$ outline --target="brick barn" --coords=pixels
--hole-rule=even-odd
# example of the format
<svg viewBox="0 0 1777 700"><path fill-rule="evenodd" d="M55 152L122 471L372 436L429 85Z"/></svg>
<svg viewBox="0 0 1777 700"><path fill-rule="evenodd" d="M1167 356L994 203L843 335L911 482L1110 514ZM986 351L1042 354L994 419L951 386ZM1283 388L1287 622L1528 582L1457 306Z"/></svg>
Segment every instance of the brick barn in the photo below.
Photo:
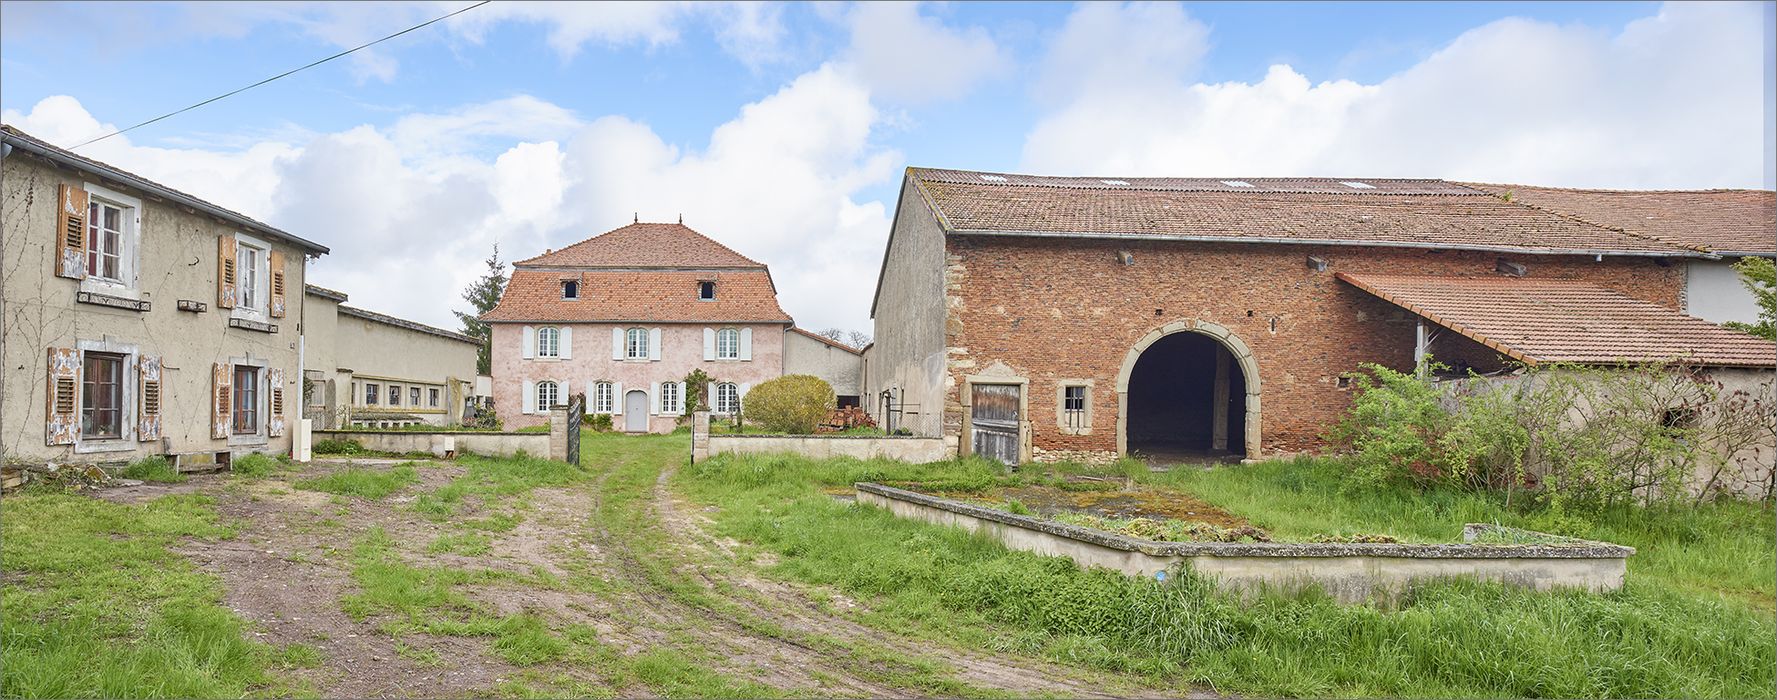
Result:
<svg viewBox="0 0 1777 700"><path fill-rule="evenodd" d="M865 355L866 406L884 426L953 439L959 451L1016 461L1137 454L1160 457L1233 458L1312 450L1349 405L1351 388L1342 376L1368 361L1410 370L1421 352L1461 370L1499 371L1507 358L1523 362L1687 359L1703 365L1769 368L1777 356L1769 344L1682 314L1686 261L1718 259L1710 251L1530 206L1472 186L1437 180L1118 178L1049 177L911 168L905 176L872 307L876 340ZM1439 314L1441 280L1462 285L1456 313ZM1475 308L1492 307L1487 334L1452 319Z"/></svg>

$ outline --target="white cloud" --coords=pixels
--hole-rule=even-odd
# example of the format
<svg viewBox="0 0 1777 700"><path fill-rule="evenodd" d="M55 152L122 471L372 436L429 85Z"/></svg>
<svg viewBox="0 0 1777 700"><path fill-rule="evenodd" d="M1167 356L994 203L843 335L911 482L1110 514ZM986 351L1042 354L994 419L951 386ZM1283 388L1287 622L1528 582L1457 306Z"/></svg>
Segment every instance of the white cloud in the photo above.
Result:
<svg viewBox="0 0 1777 700"><path fill-rule="evenodd" d="M877 262L889 226L883 203L856 200L857 190L894 181L901 156L871 143L881 117L867 90L845 71L824 65L740 110L738 116L713 130L707 148L692 152L668 144L647 125L612 115L584 123L556 105L526 96L405 117L389 127L360 126L294 144L267 142L242 150L139 147L120 136L84 149L82 153L253 216L333 249L311 267L312 282L346 291L356 305L454 329L451 312L496 240L507 260L529 257L626 224L636 212L645 220L672 221L682 213L688 225L772 266L782 305L804 325L868 329L866 314ZM62 145L108 130L71 97L50 97L26 114L7 111L4 120ZM496 153L481 152L497 141Z"/></svg>
<svg viewBox="0 0 1777 700"><path fill-rule="evenodd" d="M1089 66L1069 36L1107 36L1154 26L1153 9L1086 5L1072 15L1050 59L1044 83L1061 106L1041 119L1027 136L1022 165L1032 171L1112 174L1418 176L1576 186L1633 187L1761 186L1764 133L1761 15L1756 5L1667 4L1658 15L1631 23L1618 33L1509 18L1472 30L1421 63L1373 86L1343 80L1314 84L1289 66L1275 66L1257 83L1194 84L1177 77L1190 69L1181 65L1160 82L1121 83L1114 64L1131 59L1125 56ZM1167 66L1190 54L1179 48L1158 64Z"/></svg>
<svg viewBox="0 0 1777 700"><path fill-rule="evenodd" d="M1049 45L1034 92L1045 101L1070 100L1082 95L1129 94L1172 86L1193 73L1209 47L1209 30L1205 25L1189 17L1179 5L1168 3L1083 3L1071 14Z"/></svg>
<svg viewBox="0 0 1777 700"><path fill-rule="evenodd" d="M962 30L951 29L935 18L921 15L919 3L862 3L853 7L847 19L852 39L845 58L876 93L889 100L904 103L918 103L959 98L983 80L1002 74L1010 67L1010 60L983 28L973 27Z"/></svg>

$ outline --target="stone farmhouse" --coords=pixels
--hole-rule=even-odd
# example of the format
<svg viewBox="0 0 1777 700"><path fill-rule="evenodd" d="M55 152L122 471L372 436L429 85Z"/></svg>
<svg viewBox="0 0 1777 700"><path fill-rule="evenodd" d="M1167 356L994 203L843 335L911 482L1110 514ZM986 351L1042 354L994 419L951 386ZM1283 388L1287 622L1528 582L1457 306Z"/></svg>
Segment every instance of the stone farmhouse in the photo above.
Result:
<svg viewBox="0 0 1777 700"><path fill-rule="evenodd" d="M879 424L954 441L958 450L1010 461L1126 455L1245 457L1313 449L1351 401L1347 374L1367 361L1409 371L1427 354L1460 370L1494 371L1506 361L1615 363L1675 360L1769 377L1777 355L1771 344L1684 314L1704 304L1686 274L1721 260L1712 247L1525 204L1480 186L1434 180L1245 179L1049 177L911 168L904 180L873 303L876 342L865 352L865 404ZM1752 208L1754 221L1735 224L1772 235L1767 212Z"/></svg>
<svg viewBox="0 0 1777 700"><path fill-rule="evenodd" d="M4 368L0 370L0 437L7 460L43 463L122 461L169 453L187 461L226 463L233 454L289 451L296 412L302 297L307 258L328 252L324 246L148 180L61 149L9 127L1 127L0 193L4 198Z"/></svg>
<svg viewBox="0 0 1777 700"><path fill-rule="evenodd" d="M460 424L463 420L466 403L474 394L478 351L483 341L470 336L347 305L346 293L306 284L304 334L306 338L303 414L318 429Z"/></svg>
<svg viewBox="0 0 1777 700"><path fill-rule="evenodd" d="M813 374L856 393L858 358L833 363L824 348L813 349L779 305L769 268L681 224L638 222L517 263L498 306L481 317L492 326L491 355L494 403L508 429L544 424L552 407L565 404L572 393L585 393L587 413L611 415L615 428L629 432L670 432L688 412L687 374L699 369L713 379L702 391L714 414L729 417L741 411L743 398L753 385L788 373Z"/></svg>
<svg viewBox="0 0 1777 700"><path fill-rule="evenodd" d="M0 447L7 464L122 463L154 455L169 455L183 468L228 464L233 457L250 452L290 453L305 417L321 428L370 424L459 422L475 377L477 339L343 304L346 294L306 284L308 258L326 253L328 248L155 182L61 149L7 126L0 127L5 276L0 283L0 358Z"/></svg>

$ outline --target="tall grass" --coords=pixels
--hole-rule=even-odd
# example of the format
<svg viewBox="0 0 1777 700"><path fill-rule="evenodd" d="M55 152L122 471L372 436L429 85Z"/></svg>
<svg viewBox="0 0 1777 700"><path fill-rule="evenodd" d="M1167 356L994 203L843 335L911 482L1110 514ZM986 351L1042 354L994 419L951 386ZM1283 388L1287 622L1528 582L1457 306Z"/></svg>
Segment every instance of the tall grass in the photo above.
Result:
<svg viewBox="0 0 1777 700"><path fill-rule="evenodd" d="M300 480L292 484L297 489L353 496L370 500L379 500L419 480L412 463L398 465L389 470L363 469L352 467L315 478Z"/></svg>
<svg viewBox="0 0 1777 700"><path fill-rule="evenodd" d="M1322 594L1263 594L1244 602L1187 573L1164 585L1102 570L1082 570L1068 560L1016 552L965 532L896 518L881 510L837 501L821 490L859 480L981 480L993 467L972 462L907 465L884 461L814 460L786 456L720 456L685 469L675 484L696 499L721 506L716 526L720 533L778 554L772 573L810 583L835 586L867 601L869 620L883 626L995 648L1021 651L1099 668L1133 671L1245 693L1300 696L1767 696L1777 689L1777 627L1764 611L1694 589L1677 570L1695 558L1681 543L1761 526L1769 537L1769 513L1731 507L1696 517L1684 512L1602 516L1593 529L1650 550L1669 549L1670 564L1636 564L1624 591L1600 595L1570 591L1536 592L1490 584L1450 582L1421 585L1393 606L1339 605ZM1526 521L1485 499L1448 494L1342 495L1321 464L1269 465L1154 476L1155 482L1177 484L1279 533L1367 530L1422 540L1450 541L1465 521Z"/></svg>

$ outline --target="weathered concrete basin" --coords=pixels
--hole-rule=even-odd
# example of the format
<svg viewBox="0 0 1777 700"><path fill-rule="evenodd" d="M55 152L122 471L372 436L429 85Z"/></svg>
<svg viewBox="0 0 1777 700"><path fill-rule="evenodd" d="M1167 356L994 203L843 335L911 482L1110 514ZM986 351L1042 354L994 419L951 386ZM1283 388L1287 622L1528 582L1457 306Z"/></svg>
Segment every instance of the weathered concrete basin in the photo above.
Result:
<svg viewBox="0 0 1777 700"><path fill-rule="evenodd" d="M1478 524L1465 525L1466 541L1489 529L1535 536L1538 544L1409 544L1158 542L1131 538L871 483L857 483L858 502L884 508L898 516L957 527L991 536L1013 549L1070 558L1081 565L1103 567L1134 576L1152 577L1182 564L1235 590L1250 591L1266 586L1287 589L1317 584L1338 601L1350 603L1397 596L1412 582L1442 578L1487 580L1539 590L1574 588L1592 591L1618 590L1624 583L1627 557L1636 551L1630 547Z"/></svg>

